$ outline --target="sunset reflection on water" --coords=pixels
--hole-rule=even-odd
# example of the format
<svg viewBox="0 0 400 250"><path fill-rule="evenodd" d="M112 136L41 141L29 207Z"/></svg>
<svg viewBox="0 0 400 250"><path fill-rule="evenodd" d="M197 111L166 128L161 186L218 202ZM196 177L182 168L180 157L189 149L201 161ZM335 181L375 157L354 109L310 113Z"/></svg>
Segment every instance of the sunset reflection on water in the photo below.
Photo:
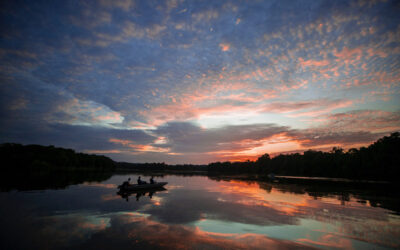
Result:
<svg viewBox="0 0 400 250"><path fill-rule="evenodd" d="M150 193L133 194L129 197L122 197L116 194L116 186L128 177L127 175L116 175L103 183L87 183L72 186L62 190L48 190L37 192L0 192L2 229L1 235L2 249L19 248L41 249L70 248L86 249L137 248L195 249L212 248L236 249L313 248L348 248L363 249L396 248L400 246L400 218L396 210L390 209L398 200L390 196L384 197L377 197L368 190L359 190L351 191L339 188L315 187L308 185L242 181L228 179L222 180L200 176L185 177L181 176L165 176L156 179L168 182L167 189ZM129 175L133 180L138 176Z"/></svg>

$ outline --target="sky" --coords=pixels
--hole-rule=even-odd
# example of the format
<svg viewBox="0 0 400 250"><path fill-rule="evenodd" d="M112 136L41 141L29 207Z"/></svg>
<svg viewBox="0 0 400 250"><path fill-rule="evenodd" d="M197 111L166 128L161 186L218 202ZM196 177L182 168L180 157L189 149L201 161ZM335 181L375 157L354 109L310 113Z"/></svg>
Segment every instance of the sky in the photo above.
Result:
<svg viewBox="0 0 400 250"><path fill-rule="evenodd" d="M193 1L175 0L157 1L121 0L71 1L0 1L0 142L49 145L70 148L82 152L106 155L117 161L138 162L163 162L171 164L204 164L217 161L253 160L265 153L272 155L283 153L302 152L309 149L329 151L334 146L346 149L368 145L381 137L400 130L400 1L282 1Z"/></svg>

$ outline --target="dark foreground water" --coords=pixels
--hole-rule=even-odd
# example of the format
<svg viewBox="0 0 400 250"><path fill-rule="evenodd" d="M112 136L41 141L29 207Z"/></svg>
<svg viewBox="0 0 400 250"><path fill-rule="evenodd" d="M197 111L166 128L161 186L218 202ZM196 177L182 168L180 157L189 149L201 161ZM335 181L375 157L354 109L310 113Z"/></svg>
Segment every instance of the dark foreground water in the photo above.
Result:
<svg viewBox="0 0 400 250"><path fill-rule="evenodd" d="M103 182L87 182L77 185L71 185L64 189L51 189L39 191L9 191L0 193L0 249L209 249L266 249L307 248L380 249L400 247L400 229L399 202L395 190L378 189L374 186L353 188L348 184L342 188L340 183L311 185L307 184L262 183L230 180L214 180L204 176L185 177L181 176L166 176L155 180L168 182L166 189L151 193L134 193L130 196L121 196L117 194L116 186L129 177L136 181L137 175L115 175Z"/></svg>

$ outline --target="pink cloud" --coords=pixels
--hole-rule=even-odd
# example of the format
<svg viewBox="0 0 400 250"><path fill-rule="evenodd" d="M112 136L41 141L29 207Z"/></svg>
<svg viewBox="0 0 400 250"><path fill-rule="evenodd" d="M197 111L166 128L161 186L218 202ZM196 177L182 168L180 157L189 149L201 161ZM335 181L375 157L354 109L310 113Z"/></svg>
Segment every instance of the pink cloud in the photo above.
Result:
<svg viewBox="0 0 400 250"><path fill-rule="evenodd" d="M149 145L136 144L132 141L128 140L124 140L113 138L112 137L109 141L116 144L120 144L129 148L133 149L137 152L154 152L167 153L171 150L168 148L166 148Z"/></svg>
<svg viewBox="0 0 400 250"><path fill-rule="evenodd" d="M221 49L221 50L225 52L225 51L229 51L230 49L230 44L224 43L220 43L219 45Z"/></svg>
<svg viewBox="0 0 400 250"><path fill-rule="evenodd" d="M301 101L297 102L276 102L267 104L262 111L267 112L282 113L298 111L299 110L311 108L316 106L316 105L315 101Z"/></svg>
<svg viewBox="0 0 400 250"><path fill-rule="evenodd" d="M121 139L112 138L108 140L110 141L110 142L123 145L126 146L133 143L133 142L129 140L125 140Z"/></svg>
<svg viewBox="0 0 400 250"><path fill-rule="evenodd" d="M355 111L344 113L333 114L328 116L327 125L331 130L356 131L367 131L375 133L387 133L395 131L400 129L400 114L397 112L393 112L377 110L361 110L359 111Z"/></svg>
<svg viewBox="0 0 400 250"><path fill-rule="evenodd" d="M118 122L123 120L123 118L120 113L115 112L111 112L106 115L100 115L96 117L99 120L105 122L113 123L114 122Z"/></svg>
<svg viewBox="0 0 400 250"><path fill-rule="evenodd" d="M305 61L304 59L300 57L299 59L301 67L322 67L327 66L332 63L328 60L320 60L322 61L314 60L310 59Z"/></svg>
<svg viewBox="0 0 400 250"><path fill-rule="evenodd" d="M336 109L352 106L353 101L344 99L338 100L332 100L320 99L316 100L293 102L276 102L268 104L262 109L263 112L286 113L290 113L292 114L287 114L291 117L308 116L317 116L323 114L328 113ZM298 113L293 113L290 112L296 112Z"/></svg>
<svg viewBox="0 0 400 250"><path fill-rule="evenodd" d="M345 83L340 87L345 88L352 88L356 87L369 86L370 90L373 87L378 88L383 90L381 91L387 91L398 84L400 81L400 72L396 72L389 74L384 71L378 71L372 70L366 75L356 75L346 78L341 81Z"/></svg>
<svg viewBox="0 0 400 250"><path fill-rule="evenodd" d="M325 116L325 120L318 126L303 130L295 130L288 132L292 137L298 140L303 148L307 147L321 149L324 147L340 146L345 148L365 146L373 142L384 135L400 130L400 114L397 112L391 112L376 110L360 110L343 113L339 113Z"/></svg>
<svg viewBox="0 0 400 250"><path fill-rule="evenodd" d="M336 57L340 60L341 60L345 61L350 59L354 59L358 61L361 59L363 52L364 51L360 48L348 49L350 48L345 47L339 52L336 50L333 52Z"/></svg>
<svg viewBox="0 0 400 250"><path fill-rule="evenodd" d="M205 77L189 85L181 90L180 93L169 96L169 101L160 105L150 106L145 110L140 111L140 115L147 121L148 126L158 126L169 121L186 121L192 119L196 119L203 115L218 114L222 114L228 111L248 112L254 110L254 106L263 101L277 96L277 91L270 89L261 89L254 84L237 80L243 77L244 74L230 75L230 72L221 72L222 78L219 75L216 79L212 77Z"/></svg>
<svg viewBox="0 0 400 250"><path fill-rule="evenodd" d="M122 150L85 150L86 153L93 154L120 154L126 152Z"/></svg>
<svg viewBox="0 0 400 250"><path fill-rule="evenodd" d="M386 58L388 55L387 53L382 50L372 49L374 48L369 48L367 51L369 57L377 56L382 58Z"/></svg>

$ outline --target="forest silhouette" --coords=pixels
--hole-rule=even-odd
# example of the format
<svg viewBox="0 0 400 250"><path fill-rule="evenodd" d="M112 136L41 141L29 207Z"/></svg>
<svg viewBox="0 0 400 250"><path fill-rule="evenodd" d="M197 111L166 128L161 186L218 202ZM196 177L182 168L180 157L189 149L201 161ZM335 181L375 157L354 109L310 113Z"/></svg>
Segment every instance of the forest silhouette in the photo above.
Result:
<svg viewBox="0 0 400 250"><path fill-rule="evenodd" d="M352 148L345 152L342 148L334 147L330 152L326 152L311 150L307 150L302 154L298 153L290 154L281 154L272 158L267 153L259 157L255 162L251 161L243 162L219 162L208 164L208 171L227 172L248 172L269 174L272 173L280 175L317 177L327 177L357 179L389 180L395 181L399 175L400 163L400 133L396 132L388 136L383 137L367 147L362 147L358 149Z"/></svg>
<svg viewBox="0 0 400 250"><path fill-rule="evenodd" d="M262 155L256 161L234 162L214 162L207 165L194 165L190 164L178 165L170 165L163 163L136 163L116 162L105 156L78 153L71 149L57 148L53 146L27 145L8 143L0 144L0 155L5 163L2 168L3 173L18 176L31 176L39 173L44 174L59 172L91 172L138 171L176 171L184 173L201 171L210 175L227 174L257 174L265 177L269 174L296 176L319 177L327 177L357 179L378 180L396 181L400 171L400 132L395 132L378 140L367 147L352 148L345 152L342 148L335 147L329 152L308 150L303 153L281 154L271 158L268 153Z"/></svg>
<svg viewBox="0 0 400 250"><path fill-rule="evenodd" d="M399 175L400 163L400 133L396 132L388 136L383 137L367 147L356 148L352 148L345 152L341 147L335 147L329 152L325 152L313 150L308 150L303 153L283 154L278 155L272 158L266 153L259 157L256 161L232 162L214 162L207 165L193 165L189 164L179 165L168 165L164 163L117 163L117 169L145 171L179 171L183 172L196 171L207 171L209 175L228 174L257 174L263 176L273 173L278 175L343 178L353 179L382 180L395 181Z"/></svg>
<svg viewBox="0 0 400 250"><path fill-rule="evenodd" d="M111 177L116 166L116 162L105 156L92 155L81 153L77 153L71 149L57 148L53 146L25 145L10 143L0 144L0 156L3 162L1 170L0 181L0 191L6 191L14 189L21 190L44 190L49 188L56 189L63 189L70 185L78 184L86 182L98 182L107 180Z"/></svg>

